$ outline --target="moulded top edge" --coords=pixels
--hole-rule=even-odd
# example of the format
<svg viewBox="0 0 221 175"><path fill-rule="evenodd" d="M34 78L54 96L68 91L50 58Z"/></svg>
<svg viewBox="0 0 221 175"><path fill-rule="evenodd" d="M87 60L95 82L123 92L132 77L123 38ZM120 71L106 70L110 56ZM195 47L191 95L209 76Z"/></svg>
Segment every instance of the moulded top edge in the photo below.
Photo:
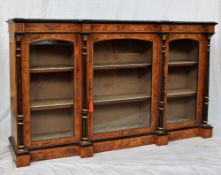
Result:
<svg viewBox="0 0 221 175"><path fill-rule="evenodd" d="M73 23L71 22L78 23L139 23L146 23L155 24L153 23L160 24L192 24L190 25L199 24L207 24L216 25L217 23L213 21L178 21L160 20L120 20L102 19L37 19L19 18L12 18L14 19L10 19L6 22L24 23Z"/></svg>

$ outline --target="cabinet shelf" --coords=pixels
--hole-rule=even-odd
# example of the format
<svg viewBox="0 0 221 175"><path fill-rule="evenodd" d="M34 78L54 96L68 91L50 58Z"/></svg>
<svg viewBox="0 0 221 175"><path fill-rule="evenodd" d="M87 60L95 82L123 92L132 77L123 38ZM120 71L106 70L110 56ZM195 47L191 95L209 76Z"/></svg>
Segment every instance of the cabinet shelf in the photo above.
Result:
<svg viewBox="0 0 221 175"><path fill-rule="evenodd" d="M171 67L187 66L193 66L198 64L198 62L196 61L169 61L168 66Z"/></svg>
<svg viewBox="0 0 221 175"><path fill-rule="evenodd" d="M73 136L73 132L72 131L69 131L65 132L59 132L55 133L41 134L36 134L32 135L32 139L31 137L32 141L34 141L45 140L57 138L64 138Z"/></svg>
<svg viewBox="0 0 221 175"><path fill-rule="evenodd" d="M194 96L197 94L195 91L186 89L177 89L175 90L168 90L168 98L185 97Z"/></svg>
<svg viewBox="0 0 221 175"><path fill-rule="evenodd" d="M31 103L30 107L31 111L42 110L59 109L62 109L69 108L73 107L73 99L54 99L52 100L43 100L35 101L31 102Z"/></svg>
<svg viewBox="0 0 221 175"><path fill-rule="evenodd" d="M93 66L94 70L104 70L117 69L121 69L136 68L140 68L151 67L151 64L149 63L131 63L127 64L116 64L100 65L95 65Z"/></svg>
<svg viewBox="0 0 221 175"><path fill-rule="evenodd" d="M34 67L30 68L30 73L44 73L59 72L69 72L73 71L74 67L72 66L53 66L55 67L49 66L51 67Z"/></svg>
<svg viewBox="0 0 221 175"><path fill-rule="evenodd" d="M150 96L142 94L131 94L133 95L129 94L131 95L123 95L119 96L119 94L116 98L116 96L109 96L95 97L94 102L95 105L107 104L116 103L126 102L143 101L151 98Z"/></svg>
<svg viewBox="0 0 221 175"><path fill-rule="evenodd" d="M170 116L167 117L171 119L169 119L168 118L167 123L179 123L189 121L191 121L190 118L186 117L178 118Z"/></svg>

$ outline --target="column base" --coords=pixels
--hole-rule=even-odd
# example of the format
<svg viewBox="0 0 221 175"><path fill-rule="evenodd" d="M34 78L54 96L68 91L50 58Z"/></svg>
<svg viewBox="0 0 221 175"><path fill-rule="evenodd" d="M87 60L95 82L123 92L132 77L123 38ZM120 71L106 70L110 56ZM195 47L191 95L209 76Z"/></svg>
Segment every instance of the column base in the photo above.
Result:
<svg viewBox="0 0 221 175"><path fill-rule="evenodd" d="M94 153L93 148L93 144L89 141L81 141L80 144L79 152L79 156L82 158L93 157L93 151Z"/></svg>
<svg viewBox="0 0 221 175"><path fill-rule="evenodd" d="M30 164L30 155L25 155L21 156L16 156L16 158L14 160L17 168L18 167L23 167L31 165Z"/></svg>
<svg viewBox="0 0 221 175"><path fill-rule="evenodd" d="M169 144L168 143L168 138L169 140L167 132L164 130L158 130L157 132L156 130L156 135L154 137L154 141L157 146L161 146Z"/></svg>
<svg viewBox="0 0 221 175"><path fill-rule="evenodd" d="M202 124L200 129L199 127L199 135L203 138L211 138L213 134L213 127L211 125L207 124Z"/></svg>
<svg viewBox="0 0 221 175"><path fill-rule="evenodd" d="M10 146L9 144L10 151L12 155L12 157L16 165L16 167L22 167L29 166L30 164L30 156L29 151L25 149L23 150L21 150L17 149L16 145L12 136L8 138L10 139L9 140Z"/></svg>

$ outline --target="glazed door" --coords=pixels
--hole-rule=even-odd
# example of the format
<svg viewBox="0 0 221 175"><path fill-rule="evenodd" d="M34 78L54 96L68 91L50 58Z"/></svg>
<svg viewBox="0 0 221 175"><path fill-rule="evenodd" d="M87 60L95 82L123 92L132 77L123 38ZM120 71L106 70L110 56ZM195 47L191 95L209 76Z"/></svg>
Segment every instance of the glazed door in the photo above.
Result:
<svg viewBox="0 0 221 175"><path fill-rule="evenodd" d="M139 34L95 34L90 36L89 43L89 60L88 64L89 72L88 80L89 84L88 89L88 99L89 103L93 104L94 110L93 112L89 113L89 139L94 140L99 139L133 135L150 132L154 130L156 115L155 107L157 106L157 81L152 80L152 77L157 77L157 56L157 51L153 48L157 48L157 35Z"/></svg>
<svg viewBox="0 0 221 175"><path fill-rule="evenodd" d="M79 71L80 65L78 55L79 51L79 47L78 45L79 39L77 35L58 34L35 34L25 36L22 46L24 51L23 62L23 79L22 83L25 84L23 91L24 97L24 114L26 122L24 126L25 133L25 143L27 147L36 147L72 143L80 140L80 130L79 126L80 116L80 97L78 91L81 89L79 81Z"/></svg>
<svg viewBox="0 0 221 175"><path fill-rule="evenodd" d="M199 124L202 116L203 103L203 94L204 78L205 58L204 37L199 34L188 34L178 35L174 34L169 36L167 46L166 65L167 73L166 77L167 81L167 89L166 96L167 101L165 118L166 128L169 129L191 126Z"/></svg>

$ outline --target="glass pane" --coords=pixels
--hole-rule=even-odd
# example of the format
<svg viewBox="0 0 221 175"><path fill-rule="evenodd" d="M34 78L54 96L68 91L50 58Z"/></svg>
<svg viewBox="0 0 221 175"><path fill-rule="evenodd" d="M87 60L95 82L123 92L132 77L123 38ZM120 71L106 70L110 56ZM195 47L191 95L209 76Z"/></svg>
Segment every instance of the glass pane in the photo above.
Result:
<svg viewBox="0 0 221 175"><path fill-rule="evenodd" d="M170 42L169 49L169 62L178 61L194 61L198 62L199 54L199 43L196 41L188 39L179 39L181 40L177 40Z"/></svg>
<svg viewBox="0 0 221 175"><path fill-rule="evenodd" d="M135 97L138 96L150 96L151 92L151 68L149 71L144 69L119 69L117 70L108 70L96 71L94 72L93 91L94 100L100 99L113 98L117 98L127 96Z"/></svg>
<svg viewBox="0 0 221 175"><path fill-rule="evenodd" d="M61 100L68 100L72 102L73 104L73 72L62 72L56 73L48 73L36 74L32 74L30 80L30 93L31 93L30 97L31 105L38 102L42 102L51 101L51 102Z"/></svg>
<svg viewBox="0 0 221 175"><path fill-rule="evenodd" d="M150 101L143 101L141 102L123 103L117 104L101 105L95 106L94 111L94 132L97 133L103 133L108 132L119 131L129 129L133 129L140 128L149 127L150 119L148 116L150 116Z"/></svg>
<svg viewBox="0 0 221 175"><path fill-rule="evenodd" d="M196 105L197 91L198 71L199 49L199 45L198 41L187 39L183 39L179 40L173 41L170 44L169 57L168 80L168 84L167 91L168 89L167 104L167 123L173 123L194 120L196 115ZM179 64L172 64L174 66L171 66L171 62L179 62Z"/></svg>
<svg viewBox="0 0 221 175"><path fill-rule="evenodd" d="M46 40L37 42L31 44L29 48L30 56L29 55L30 62L30 99L31 121L31 138L33 141L67 137L73 136L74 132L73 131L74 117L73 119L74 110L73 112L74 106L74 74L73 69L66 69L63 67L67 66L74 67L73 54L74 56L73 44L68 42L55 40ZM33 68L37 68L36 70L42 70L39 72L35 72L31 71ZM56 69L51 69L52 67L56 67ZM40 67L42 69L37 69Z"/></svg>
<svg viewBox="0 0 221 175"><path fill-rule="evenodd" d="M127 64L132 63L130 64L141 63L151 63L152 59L152 43L150 42L138 40L134 40L128 39L122 40L119 39L115 40L111 40L100 42L95 43L94 46L94 65L100 65L105 64L103 65L110 64Z"/></svg>
<svg viewBox="0 0 221 175"><path fill-rule="evenodd" d="M68 137L73 136L73 111L70 107L70 109L58 109L54 110L36 111L32 111L31 114L31 138L33 141L38 140L44 140L58 138Z"/></svg>
<svg viewBox="0 0 221 175"><path fill-rule="evenodd" d="M168 71L168 95L170 95L172 93L192 92L196 92L197 90L197 68L195 67L182 67L184 68L176 67L170 67Z"/></svg>
<svg viewBox="0 0 221 175"><path fill-rule="evenodd" d="M69 66L73 66L73 44L69 42L57 40L44 40L42 41L41 41L30 44L30 68L43 67L56 67Z"/></svg>
<svg viewBox="0 0 221 175"><path fill-rule="evenodd" d="M184 98L180 98L168 99L167 106L167 123L174 123L187 121L196 119L195 118L196 112L196 97L182 97Z"/></svg>
<svg viewBox="0 0 221 175"><path fill-rule="evenodd" d="M150 117L151 80L152 44L151 42L136 40L130 40L127 39L123 40L111 40L95 43L94 48L94 66L93 89L93 98L95 106L95 110L93 114L94 124L94 132L99 133L119 131L130 129L149 127ZM98 70L98 65L101 65Z"/></svg>

